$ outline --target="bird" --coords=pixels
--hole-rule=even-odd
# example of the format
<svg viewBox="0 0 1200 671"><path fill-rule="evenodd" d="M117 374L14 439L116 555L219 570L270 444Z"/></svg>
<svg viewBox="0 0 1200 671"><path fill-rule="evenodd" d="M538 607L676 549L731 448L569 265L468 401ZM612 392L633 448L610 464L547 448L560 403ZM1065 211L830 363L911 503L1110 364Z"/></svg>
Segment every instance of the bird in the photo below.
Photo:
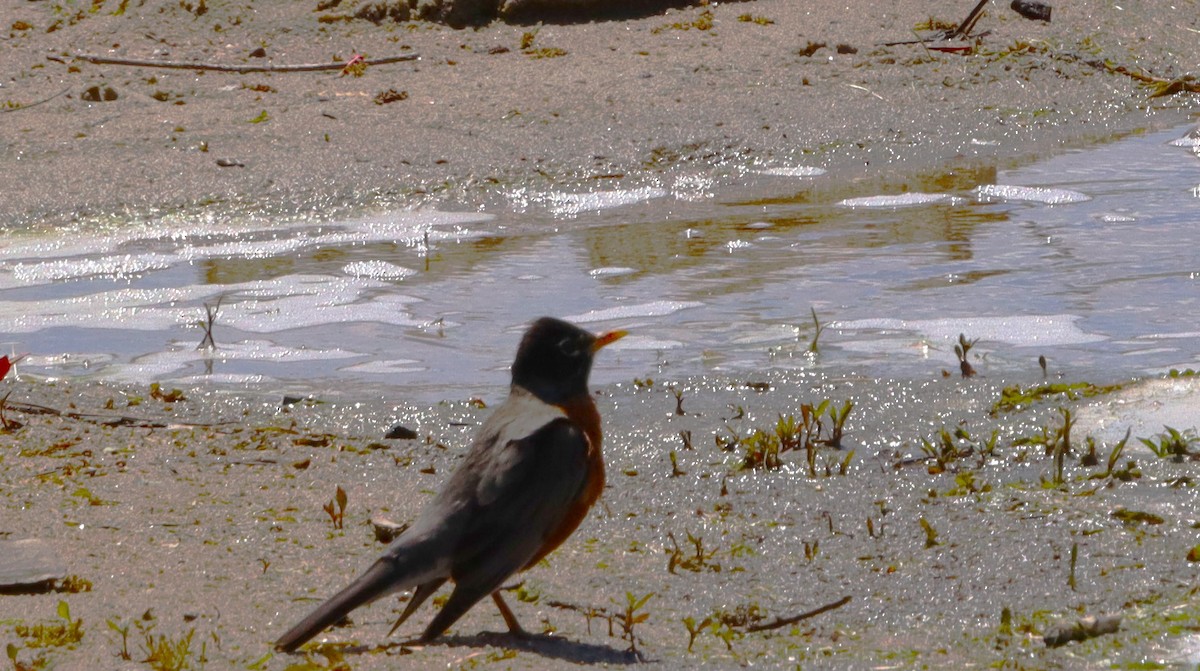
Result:
<svg viewBox="0 0 1200 671"><path fill-rule="evenodd" d="M319 606L275 642L276 651L292 652L358 607L404 589L414 593L388 637L448 580L454 583L453 591L417 641L425 644L439 637L475 604L490 595L512 635L527 635L498 591L509 576L534 566L573 534L603 490L605 481L600 417L587 385L596 352L628 334L620 329L596 335L560 319L545 316L532 323L522 337L512 364L510 394L478 430L461 464L410 527L359 577Z"/></svg>

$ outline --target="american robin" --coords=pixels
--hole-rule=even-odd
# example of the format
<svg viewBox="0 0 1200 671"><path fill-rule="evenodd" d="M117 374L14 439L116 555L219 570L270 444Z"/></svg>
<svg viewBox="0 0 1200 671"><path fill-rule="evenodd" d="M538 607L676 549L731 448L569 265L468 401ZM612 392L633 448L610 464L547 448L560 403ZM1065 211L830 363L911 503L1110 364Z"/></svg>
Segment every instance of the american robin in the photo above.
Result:
<svg viewBox="0 0 1200 671"><path fill-rule="evenodd" d="M414 594L392 631L449 579L455 583L450 597L419 638L425 643L439 636L481 599L490 594L511 632L524 632L497 590L511 574L530 568L569 537L598 498L604 485L600 417L588 390L588 379L595 352L627 334L618 330L596 336L569 323L548 317L536 320L523 336L513 363L510 395L482 425L464 460L441 491L406 532L354 582L321 605L277 641L274 648L290 653L356 608L399 590L414 589Z"/></svg>

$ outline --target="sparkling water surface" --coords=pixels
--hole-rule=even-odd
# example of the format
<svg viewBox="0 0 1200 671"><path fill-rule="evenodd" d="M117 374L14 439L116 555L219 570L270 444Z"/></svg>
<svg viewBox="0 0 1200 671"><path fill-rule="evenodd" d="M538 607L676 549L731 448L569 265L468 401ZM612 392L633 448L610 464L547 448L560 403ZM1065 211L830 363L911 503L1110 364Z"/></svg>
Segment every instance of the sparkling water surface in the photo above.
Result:
<svg viewBox="0 0 1200 671"><path fill-rule="evenodd" d="M491 212L397 211L327 221L318 212L299 220L180 215L61 231L7 231L0 239L0 340L8 353L29 353L18 371L57 377L79 376L142 383L195 384L286 393L401 395L412 401L499 395L507 383L507 367L524 324L544 313L572 319L593 329L626 328L633 333L606 351L592 379L597 383L715 373L750 376L772 367L876 376L923 377L958 368L952 346L960 334L975 340L978 369L1006 371L1035 367L1040 354L1055 369L1133 375L1200 366L1200 326L1195 318L1200 285L1200 158L1178 130L1131 137L1012 170L961 166L868 192L831 183L819 166L786 166L745 172L744 189L723 185L701 173L674 177L668 184L577 193L508 193L509 206ZM216 350L200 349L208 305ZM818 356L810 353L814 313L822 326Z"/></svg>

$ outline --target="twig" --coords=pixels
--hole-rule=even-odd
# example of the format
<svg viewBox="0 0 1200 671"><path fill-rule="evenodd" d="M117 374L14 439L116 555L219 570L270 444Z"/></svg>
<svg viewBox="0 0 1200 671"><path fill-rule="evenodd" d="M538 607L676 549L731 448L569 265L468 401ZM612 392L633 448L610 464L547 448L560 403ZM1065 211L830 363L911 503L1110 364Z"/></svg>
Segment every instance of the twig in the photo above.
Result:
<svg viewBox="0 0 1200 671"><path fill-rule="evenodd" d="M961 39L967 37L976 24L989 0L981 0L956 29L947 32L944 39L949 40Z"/></svg>
<svg viewBox="0 0 1200 671"><path fill-rule="evenodd" d="M824 605L810 611L786 618L777 618L773 621L768 623L751 625L746 628L746 632L757 632L782 628L841 607L850 602L852 597L848 595L837 601Z"/></svg>
<svg viewBox="0 0 1200 671"><path fill-rule="evenodd" d="M211 306L205 302L206 321L198 324L204 329L205 334L201 342L196 349L201 350L205 349L212 350L217 349L212 333L224 296L219 296L215 306Z"/></svg>
<svg viewBox="0 0 1200 671"><path fill-rule="evenodd" d="M347 63L330 63L283 65L229 65L213 63L145 60L141 59L121 58L80 53L74 54L74 58L97 64L121 65L125 66L199 70L241 73L270 72L305 72L331 70L343 70ZM419 59L419 54L413 53L403 55L362 60L358 62L368 65L378 65Z"/></svg>
<svg viewBox="0 0 1200 671"><path fill-rule="evenodd" d="M853 84L845 84L846 86L863 91L883 101L888 102L884 97L865 87ZM818 337L821 329L818 322ZM816 321L815 314L814 310L814 321ZM816 343L816 337L812 343ZM809 351L815 351L811 347Z"/></svg>
<svg viewBox="0 0 1200 671"><path fill-rule="evenodd" d="M123 415L66 411L55 408L32 403L8 402L5 396L5 408L26 414L41 415L49 415L107 426L127 426L139 428L214 428L237 424L233 421L207 422L182 422L166 423L144 418Z"/></svg>
<svg viewBox="0 0 1200 671"><path fill-rule="evenodd" d="M0 110L0 112L6 113L24 110L43 104L63 95L69 91L71 87L68 87L49 97L30 104L12 108L7 108Z"/></svg>

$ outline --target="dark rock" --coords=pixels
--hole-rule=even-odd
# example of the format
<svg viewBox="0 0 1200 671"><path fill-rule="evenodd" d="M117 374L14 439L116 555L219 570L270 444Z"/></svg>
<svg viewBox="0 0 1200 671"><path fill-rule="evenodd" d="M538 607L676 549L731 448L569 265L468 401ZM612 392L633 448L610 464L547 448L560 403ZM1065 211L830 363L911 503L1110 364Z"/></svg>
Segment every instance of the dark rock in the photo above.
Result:
<svg viewBox="0 0 1200 671"><path fill-rule="evenodd" d="M383 438L387 439L410 440L418 438L417 432L402 425L398 424L390 429Z"/></svg>
<svg viewBox="0 0 1200 671"><path fill-rule="evenodd" d="M118 100L118 95L114 89L109 87L92 86L85 90L80 96L82 100L90 102L108 102Z"/></svg>
<svg viewBox="0 0 1200 671"><path fill-rule="evenodd" d="M52 547L41 539L0 540L0 594L49 592L56 581L64 579L67 573L65 565Z"/></svg>
<svg viewBox="0 0 1200 671"><path fill-rule="evenodd" d="M1045 3L1034 0L1013 0L1011 7L1016 12L1029 19L1050 22L1052 7Z"/></svg>

